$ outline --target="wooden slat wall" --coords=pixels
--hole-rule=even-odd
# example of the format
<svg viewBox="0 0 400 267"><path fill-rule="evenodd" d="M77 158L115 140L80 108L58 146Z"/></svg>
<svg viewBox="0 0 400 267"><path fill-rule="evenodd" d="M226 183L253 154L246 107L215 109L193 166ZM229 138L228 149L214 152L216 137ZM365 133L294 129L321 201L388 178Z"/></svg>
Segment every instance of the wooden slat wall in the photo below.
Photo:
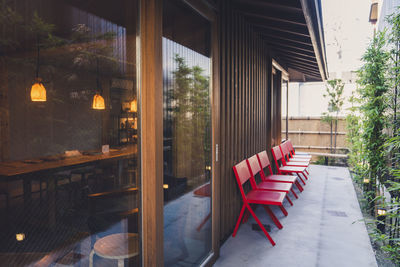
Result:
<svg viewBox="0 0 400 267"><path fill-rule="evenodd" d="M250 25L245 22L244 18L232 9L230 1L222 0L220 10L220 75L221 141L220 147L221 187L220 240L225 240L232 232L241 207L241 200L232 169L233 165L254 154L270 147L271 143L271 118L271 95L270 88L272 61L266 45L257 33L253 31Z"/></svg>

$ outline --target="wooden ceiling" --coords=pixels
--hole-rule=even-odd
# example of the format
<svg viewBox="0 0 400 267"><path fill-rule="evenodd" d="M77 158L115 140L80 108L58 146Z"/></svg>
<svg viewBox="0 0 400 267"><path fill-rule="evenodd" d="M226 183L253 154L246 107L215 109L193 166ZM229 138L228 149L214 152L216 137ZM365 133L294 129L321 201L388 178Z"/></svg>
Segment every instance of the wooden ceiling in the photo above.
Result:
<svg viewBox="0 0 400 267"><path fill-rule="evenodd" d="M237 11L243 14L245 18L260 34L273 52L273 57L281 64L289 70L290 78L291 81L319 81L327 79L327 73L325 48L322 24L321 9L320 0L233 0Z"/></svg>

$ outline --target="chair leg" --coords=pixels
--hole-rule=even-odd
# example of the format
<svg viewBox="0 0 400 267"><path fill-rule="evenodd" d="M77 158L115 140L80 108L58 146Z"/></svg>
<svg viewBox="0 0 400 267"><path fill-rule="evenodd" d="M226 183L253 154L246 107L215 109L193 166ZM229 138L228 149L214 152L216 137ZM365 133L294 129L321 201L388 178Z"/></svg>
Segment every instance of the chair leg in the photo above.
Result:
<svg viewBox="0 0 400 267"><path fill-rule="evenodd" d="M196 229L198 232L199 232L206 222L210 219L211 215L211 211L203 220Z"/></svg>
<svg viewBox="0 0 400 267"><path fill-rule="evenodd" d="M291 200L288 195L286 195L286 199L287 199L291 206L293 206L293 204Z"/></svg>
<svg viewBox="0 0 400 267"><path fill-rule="evenodd" d="M307 169L304 171L308 174L306 175L309 175L309 173Z"/></svg>
<svg viewBox="0 0 400 267"><path fill-rule="evenodd" d="M292 194L294 195L297 200L298 198L298 197L294 190L292 188L291 190Z"/></svg>
<svg viewBox="0 0 400 267"><path fill-rule="evenodd" d="M272 245L273 246L275 246L275 243L264 227L261 222L256 215L249 205L247 205L247 208L253 217L256 221L259 226ZM267 207L264 205L263 205L263 206Z"/></svg>
<svg viewBox="0 0 400 267"><path fill-rule="evenodd" d="M263 205L263 206L265 210L269 215L275 224L279 229L282 229L283 227L277 218L272 211L267 205Z"/></svg>
<svg viewBox="0 0 400 267"><path fill-rule="evenodd" d="M306 180L308 180L308 179L307 175L303 172L302 173Z"/></svg>
<svg viewBox="0 0 400 267"><path fill-rule="evenodd" d="M302 192L303 192L304 189L303 188L297 180L296 179L295 184L301 193Z"/></svg>
<svg viewBox="0 0 400 267"><path fill-rule="evenodd" d="M288 216L288 212L286 210L283 206L284 205L281 205L279 206L281 210L284 215L284 216Z"/></svg>
<svg viewBox="0 0 400 267"><path fill-rule="evenodd" d="M243 216L243 214L245 210L245 205L243 204L240 214L238 219L233 233L232 236L235 237L241 221Z"/></svg>
<svg viewBox="0 0 400 267"><path fill-rule="evenodd" d="M94 254L94 250L91 250L89 257L89 267L93 267L93 262Z"/></svg>
<svg viewBox="0 0 400 267"><path fill-rule="evenodd" d="M302 178L299 174L300 173L296 173L298 177L299 177L303 184L303 185L307 185L306 184Z"/></svg>

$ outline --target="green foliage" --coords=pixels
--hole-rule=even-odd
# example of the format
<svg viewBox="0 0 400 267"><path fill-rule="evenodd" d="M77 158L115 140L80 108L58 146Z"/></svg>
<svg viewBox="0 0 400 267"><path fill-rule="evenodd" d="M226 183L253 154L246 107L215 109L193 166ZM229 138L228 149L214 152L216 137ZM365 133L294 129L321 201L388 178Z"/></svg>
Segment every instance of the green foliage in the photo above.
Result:
<svg viewBox="0 0 400 267"><path fill-rule="evenodd" d="M340 112L343 105L344 100L343 93L344 88L344 84L340 78L327 81L326 87L326 92L323 96L328 98L328 112L324 112L322 115L321 121L330 124L331 146L331 154L332 152L336 153L337 128L339 111ZM332 141L333 129L333 125L335 125L334 136L334 149L333 146Z"/></svg>
<svg viewBox="0 0 400 267"><path fill-rule="evenodd" d="M371 236L376 243L396 265L400 265L400 205L399 201L400 193L400 141L398 117L398 102L400 78L400 14L396 13L388 17L388 21L391 26L391 32L378 32L363 57L364 64L358 73L359 77L357 95L353 95L350 100L352 106L346 119L347 123L347 141L350 147L349 164L355 174L355 180L363 185L363 196L369 212L378 219L373 220L374 230ZM386 200L379 192L384 184L391 195L390 201ZM387 211L385 216L377 216L374 208L383 208ZM369 183L364 183L365 178L369 178Z"/></svg>
<svg viewBox="0 0 400 267"><path fill-rule="evenodd" d="M324 94L324 97L328 97L329 101L329 105L328 108L329 112L336 112L336 113L340 112L344 102L343 92L344 88L344 84L341 79L334 79L332 80L328 80L326 86L326 94Z"/></svg>
<svg viewBox="0 0 400 267"><path fill-rule="evenodd" d="M363 118L361 135L363 142L363 151L362 156L366 163L367 172L370 180L365 192L370 203L370 212L374 213L374 197L376 189L376 180L382 182L386 171L386 154L383 146L385 142L386 138L383 130L386 125L386 118L385 113L387 106L385 99L385 95L388 90L388 86L386 78L387 68L389 53L384 50L386 42L384 33L378 33L373 40L363 57L364 64L358 73L359 77L358 83L360 87L358 93L361 99L361 104L359 108Z"/></svg>

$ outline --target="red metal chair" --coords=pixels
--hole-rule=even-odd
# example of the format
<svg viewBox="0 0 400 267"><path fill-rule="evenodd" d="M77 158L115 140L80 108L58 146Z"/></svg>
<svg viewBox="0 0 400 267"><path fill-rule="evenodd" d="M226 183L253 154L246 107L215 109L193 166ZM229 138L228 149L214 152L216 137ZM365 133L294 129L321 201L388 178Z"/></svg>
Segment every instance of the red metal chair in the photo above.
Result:
<svg viewBox="0 0 400 267"><path fill-rule="evenodd" d="M257 184L255 178L256 175L262 171L261 167L258 160L257 155L255 155L247 159L247 163L250 171L251 176L250 181L253 185L252 187L263 190L272 191L284 192L289 193L289 190L296 197L294 198L298 198L297 194L293 191L292 187L293 183L270 182L266 182L262 180L261 182ZM286 198L290 204L290 205L294 206L288 195L286 195Z"/></svg>
<svg viewBox="0 0 400 267"><path fill-rule="evenodd" d="M288 141L286 141L280 145L281 151L285 156L286 161L299 162L305 162L309 164L311 159L311 158L295 156L294 157L291 153L290 145Z"/></svg>
<svg viewBox="0 0 400 267"><path fill-rule="evenodd" d="M271 149L271 151L277 168L278 174L290 174L295 173L300 179L305 186L306 184L300 175L301 174L306 178L304 179L308 180L308 178L306 174L305 175L306 167L286 166L280 166L279 162L282 161L283 156L280 150L280 146L276 146Z"/></svg>
<svg viewBox="0 0 400 267"><path fill-rule="evenodd" d="M287 193L281 192L276 192L261 190L254 189L250 190L247 194L244 192L243 185L245 183L251 178L251 176L246 160L244 160L233 167L236 179L243 201L243 205L232 236L235 237L243 217L245 210L247 210L253 217L256 221L260 228L273 246L275 245L275 243L264 227L263 225L256 215L251 207L251 204L261 204L269 215L275 224L281 230L283 227L272 211L267 205L272 205L281 206Z"/></svg>
<svg viewBox="0 0 400 267"><path fill-rule="evenodd" d="M309 154L305 152L297 152L297 154L290 139L289 138L286 142L288 143L290 152L292 156L295 156L303 158L311 159L312 156Z"/></svg>
<svg viewBox="0 0 400 267"><path fill-rule="evenodd" d="M286 142L280 145L279 146L280 150L283 156L282 158L282 162L283 166L284 166L305 167L306 167L305 173L309 174L307 169L309 166L310 161L306 159L290 158L290 152Z"/></svg>
<svg viewBox="0 0 400 267"><path fill-rule="evenodd" d="M261 179L265 182L274 182L291 183L296 185L300 192L302 192L303 188L297 180L297 176L283 175L279 175L273 174L273 173L269 159L266 151L265 150L263 151L258 153L257 156L260 166L262 170L260 173ZM268 167L269 173L270 174L266 176L264 172L264 169Z"/></svg>

